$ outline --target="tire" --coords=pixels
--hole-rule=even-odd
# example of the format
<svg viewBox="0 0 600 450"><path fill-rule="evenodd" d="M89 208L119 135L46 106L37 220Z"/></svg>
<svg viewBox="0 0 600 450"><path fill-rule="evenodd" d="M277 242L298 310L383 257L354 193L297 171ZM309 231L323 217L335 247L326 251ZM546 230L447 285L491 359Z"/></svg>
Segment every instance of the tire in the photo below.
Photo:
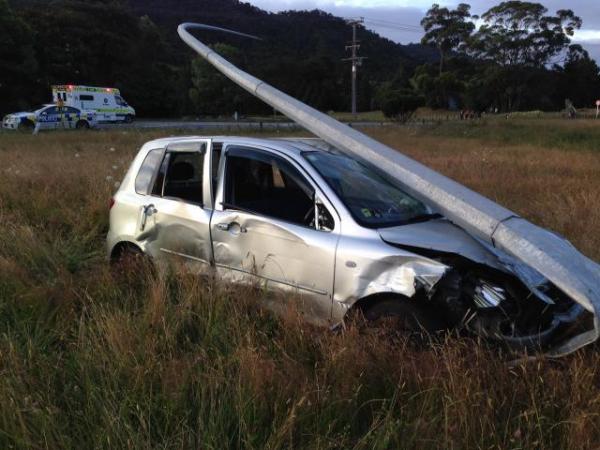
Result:
<svg viewBox="0 0 600 450"><path fill-rule="evenodd" d="M130 115L126 115L125 118L124 122L129 124L133 122L134 120L134 116L133 116L129 114Z"/></svg>
<svg viewBox="0 0 600 450"><path fill-rule="evenodd" d="M113 274L119 277L123 277L128 279L133 278L138 278L145 273L152 272L154 270L152 262L148 256L140 249L133 245L124 245L115 250L115 254L111 258L111 270Z"/></svg>
<svg viewBox="0 0 600 450"><path fill-rule="evenodd" d="M19 132L25 132L30 133L34 130L35 126L30 120L25 120L20 122L17 128Z"/></svg>
<svg viewBox="0 0 600 450"><path fill-rule="evenodd" d="M437 319L430 313L420 306L415 304L418 300L414 300L397 298L386 298L377 302L363 311L364 325L368 328L394 334L422 335L435 332L444 328L443 322Z"/></svg>
<svg viewBox="0 0 600 450"><path fill-rule="evenodd" d="M90 126L88 122L84 120L79 120L76 124L76 129L81 130L86 130L90 128Z"/></svg>

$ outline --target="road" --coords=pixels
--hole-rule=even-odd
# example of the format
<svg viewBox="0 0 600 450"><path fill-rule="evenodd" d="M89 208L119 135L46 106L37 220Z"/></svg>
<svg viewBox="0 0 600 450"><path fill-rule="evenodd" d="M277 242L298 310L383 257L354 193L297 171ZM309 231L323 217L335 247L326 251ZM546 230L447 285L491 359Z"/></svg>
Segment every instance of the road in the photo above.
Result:
<svg viewBox="0 0 600 450"><path fill-rule="evenodd" d="M100 124L97 128L104 129L120 129L125 128L148 129L183 129L206 130L253 130L257 131L262 130L284 130L288 131L302 129L295 122L273 121L193 121L171 120L151 120L139 119L130 124ZM346 124L356 127L375 127L391 125L391 122L380 122L359 121Z"/></svg>

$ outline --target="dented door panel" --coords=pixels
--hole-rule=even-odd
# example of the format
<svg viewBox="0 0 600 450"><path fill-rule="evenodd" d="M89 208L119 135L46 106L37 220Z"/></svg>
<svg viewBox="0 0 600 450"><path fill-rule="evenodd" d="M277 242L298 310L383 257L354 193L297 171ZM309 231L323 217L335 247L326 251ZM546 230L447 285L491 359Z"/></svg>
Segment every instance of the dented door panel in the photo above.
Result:
<svg viewBox="0 0 600 450"><path fill-rule="evenodd" d="M199 206L176 200L154 198L153 200L156 211L153 215L147 218L146 229L140 237L145 241L147 250L155 258L169 260L189 266L198 271L205 271L209 268L212 258L212 251L209 227L211 210L206 210Z"/></svg>
<svg viewBox="0 0 600 450"><path fill-rule="evenodd" d="M275 291L297 294L302 301L301 310L310 318L318 322L327 322L331 313L335 257L335 253L338 237L337 233L320 231L297 225L240 211L214 211L211 228L215 263L219 274L228 281L259 284Z"/></svg>

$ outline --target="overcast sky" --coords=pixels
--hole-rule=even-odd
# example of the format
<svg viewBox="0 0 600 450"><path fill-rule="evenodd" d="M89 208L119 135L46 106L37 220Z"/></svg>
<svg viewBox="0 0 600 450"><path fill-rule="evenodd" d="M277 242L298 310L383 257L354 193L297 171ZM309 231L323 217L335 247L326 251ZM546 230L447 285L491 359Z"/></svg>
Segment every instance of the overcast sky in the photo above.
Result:
<svg viewBox="0 0 600 450"><path fill-rule="evenodd" d="M441 0L437 1L427 0L244 0L263 9L271 11L278 11L296 9L320 9L341 17L364 17L366 27L394 41L402 43L418 42L421 38L420 21L427 9L435 2L445 6L455 6L462 1ZM541 2L553 13L559 9L570 8L583 19L583 27L575 35L574 42L581 43L597 61L600 61L600 0L542 0ZM502 0L461 0L472 5L472 14L481 14Z"/></svg>

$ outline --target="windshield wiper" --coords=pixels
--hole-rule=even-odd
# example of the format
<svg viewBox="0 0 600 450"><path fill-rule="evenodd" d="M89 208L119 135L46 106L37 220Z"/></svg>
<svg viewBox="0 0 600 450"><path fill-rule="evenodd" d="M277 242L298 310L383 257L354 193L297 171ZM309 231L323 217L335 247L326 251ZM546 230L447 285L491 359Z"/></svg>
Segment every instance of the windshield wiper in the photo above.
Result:
<svg viewBox="0 0 600 450"><path fill-rule="evenodd" d="M414 216L402 222L402 224L409 224L423 222L435 219L441 218L443 217L441 214L437 213L428 213L426 214L422 214Z"/></svg>

